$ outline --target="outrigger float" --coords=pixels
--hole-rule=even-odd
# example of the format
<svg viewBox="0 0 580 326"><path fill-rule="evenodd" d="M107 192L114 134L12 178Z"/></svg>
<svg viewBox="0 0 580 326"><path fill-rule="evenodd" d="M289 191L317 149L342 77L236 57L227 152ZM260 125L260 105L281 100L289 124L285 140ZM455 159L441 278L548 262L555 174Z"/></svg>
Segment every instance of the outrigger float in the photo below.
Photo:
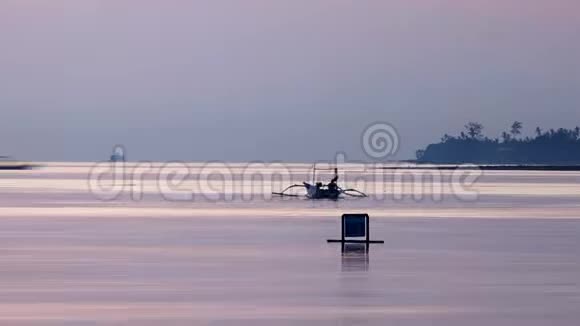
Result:
<svg viewBox="0 0 580 326"><path fill-rule="evenodd" d="M338 177L338 169L334 168L335 175L329 184L325 185L321 182L315 182L316 178L316 171L321 170L329 170L327 169L316 169L316 163L313 167L313 183L304 182L301 184L292 185L280 192L272 192L273 195L284 197L305 197L309 199L325 199L336 200L340 199L342 195L350 197L361 198L366 198L368 195L356 189L343 189L337 185ZM294 188L303 188L307 191L305 195L287 193Z"/></svg>

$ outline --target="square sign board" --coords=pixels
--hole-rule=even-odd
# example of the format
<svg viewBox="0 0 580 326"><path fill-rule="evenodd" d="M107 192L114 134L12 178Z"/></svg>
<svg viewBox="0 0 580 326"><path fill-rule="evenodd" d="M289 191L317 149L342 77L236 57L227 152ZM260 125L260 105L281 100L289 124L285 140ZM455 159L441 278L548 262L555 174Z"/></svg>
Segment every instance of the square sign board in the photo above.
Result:
<svg viewBox="0 0 580 326"><path fill-rule="evenodd" d="M369 214L343 214L342 217L342 236L340 240L334 239L330 239L326 242L334 243L338 242L343 244L348 243L364 243L368 244L373 243L385 243L381 240L370 240L370 235ZM355 238L364 238L364 240L360 239L352 239Z"/></svg>
<svg viewBox="0 0 580 326"><path fill-rule="evenodd" d="M367 231L368 215L364 214L344 214L343 217L343 237L367 237Z"/></svg>

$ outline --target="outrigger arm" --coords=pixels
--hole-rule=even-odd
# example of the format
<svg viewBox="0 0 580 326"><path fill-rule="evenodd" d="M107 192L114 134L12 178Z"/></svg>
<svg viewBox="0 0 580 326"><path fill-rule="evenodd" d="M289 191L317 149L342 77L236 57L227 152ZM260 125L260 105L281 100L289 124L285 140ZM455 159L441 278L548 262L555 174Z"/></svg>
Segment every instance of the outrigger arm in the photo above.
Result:
<svg viewBox="0 0 580 326"><path fill-rule="evenodd" d="M272 194L274 195L290 197L301 197L300 195L292 194L288 194L284 193L291 189L301 187L301 188L305 188L305 185L302 185L296 184L288 187L282 191L280 192L273 192Z"/></svg>
<svg viewBox="0 0 580 326"><path fill-rule="evenodd" d="M368 197L368 195L358 190L354 189L343 189L339 188L339 191L343 194L352 197L360 198L364 198Z"/></svg>

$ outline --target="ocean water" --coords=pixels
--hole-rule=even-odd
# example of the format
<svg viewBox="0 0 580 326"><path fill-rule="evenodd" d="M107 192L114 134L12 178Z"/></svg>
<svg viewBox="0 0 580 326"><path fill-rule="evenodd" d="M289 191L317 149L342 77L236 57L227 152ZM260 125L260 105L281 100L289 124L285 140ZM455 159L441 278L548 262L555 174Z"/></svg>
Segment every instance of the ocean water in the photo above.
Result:
<svg viewBox="0 0 580 326"><path fill-rule="evenodd" d="M580 319L580 172L473 171L453 172L382 170L375 166L341 165L341 186L363 190L369 198L347 198L336 201L313 201L302 198L277 198L269 193L313 178L308 164L271 165L179 163L169 164L131 164L112 166L87 163L45 163L42 167L27 171L0 171L0 324L5 325L370 325L577 325ZM371 245L367 253L365 247L328 244L325 239L340 237L340 215L353 212L371 215L371 238L385 240L384 245ZM332 177L329 170L321 170L315 178L325 181Z"/></svg>

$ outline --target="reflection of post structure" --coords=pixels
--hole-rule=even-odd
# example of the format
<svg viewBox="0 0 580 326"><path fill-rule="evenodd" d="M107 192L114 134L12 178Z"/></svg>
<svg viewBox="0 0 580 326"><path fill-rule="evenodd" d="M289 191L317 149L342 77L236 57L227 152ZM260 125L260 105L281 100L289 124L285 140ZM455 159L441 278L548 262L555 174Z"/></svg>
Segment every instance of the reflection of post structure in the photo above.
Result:
<svg viewBox="0 0 580 326"><path fill-rule="evenodd" d="M345 244L352 243L365 244L368 251L368 246L371 244L381 244L385 242L381 240L370 240L370 219L368 214L344 214L342 217L342 235L340 240L329 239L327 242L332 243L341 243L343 246L343 250Z"/></svg>
<svg viewBox="0 0 580 326"><path fill-rule="evenodd" d="M342 272L365 272L369 270L369 246L365 243L342 243L342 257L341 262Z"/></svg>

